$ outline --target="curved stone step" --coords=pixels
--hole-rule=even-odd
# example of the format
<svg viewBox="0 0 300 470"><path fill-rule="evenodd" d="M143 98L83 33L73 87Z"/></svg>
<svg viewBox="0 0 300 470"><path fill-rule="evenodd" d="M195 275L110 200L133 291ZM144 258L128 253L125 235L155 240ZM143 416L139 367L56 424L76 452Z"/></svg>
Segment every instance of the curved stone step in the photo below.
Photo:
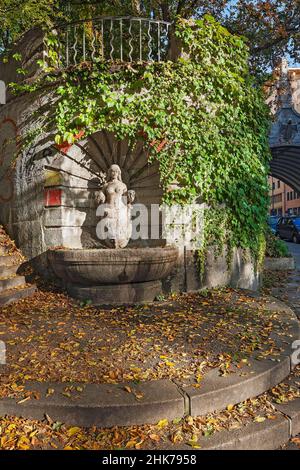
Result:
<svg viewBox="0 0 300 470"><path fill-rule="evenodd" d="M16 274L20 266L20 264L11 264L13 265L5 266L1 266L0 264L0 278L6 278L12 276Z"/></svg>
<svg viewBox="0 0 300 470"><path fill-rule="evenodd" d="M226 430L214 433L212 436L204 437L200 437L197 443L200 450L276 450L300 433L300 398L297 398L287 403L279 404L273 401L274 411L272 420L266 420L263 422L255 422L246 425L234 430ZM186 451L190 450L190 446L185 444L173 445L168 444L168 450L175 450Z"/></svg>
<svg viewBox="0 0 300 470"><path fill-rule="evenodd" d="M36 286L34 285L26 285L22 288L18 288L10 289L0 292L0 306L3 306L8 304L28 297L32 295L33 295L36 290Z"/></svg>
<svg viewBox="0 0 300 470"><path fill-rule="evenodd" d="M26 382L26 391L36 392L41 396L39 400L30 400L20 404L15 398L0 398L0 414L14 415L32 419L42 419L46 413L54 420L76 426L89 427L95 426L104 427L139 425L149 423L156 423L161 419L171 420L178 417L182 418L187 415L196 416L203 416L209 413L226 409L229 404L235 405L248 399L256 397L275 386L283 380L291 373L293 366L291 359L292 350L290 346L294 340L300 340L299 322L294 319L294 314L286 307L286 317L282 311L282 319L289 331L289 341L282 343L281 353L277 358L279 362L274 362L267 359L259 361L249 359L247 369L242 376L239 372L223 377L216 377L213 369L213 374L207 373L203 380L203 386L193 392L190 387L185 387L168 379L162 379L136 383L102 384L68 383L74 388L74 395L70 397L64 394L66 383L42 382L30 381ZM53 389L53 394L48 395L48 389ZM78 387L82 389L79 393L75 393ZM128 387L134 392L128 393ZM142 397L138 400L137 393ZM282 443L278 441L276 447Z"/></svg>
<svg viewBox="0 0 300 470"><path fill-rule="evenodd" d="M26 284L26 281L24 276L16 276L5 279L0 279L0 293L6 290L16 288L14 287L19 287Z"/></svg>
<svg viewBox="0 0 300 470"><path fill-rule="evenodd" d="M13 255L0 255L0 266L4 266L19 265L22 263L20 258L21 257L15 254L11 254Z"/></svg>
<svg viewBox="0 0 300 470"><path fill-rule="evenodd" d="M7 247L3 246L0 245L0 255L7 255L9 251Z"/></svg>
<svg viewBox="0 0 300 470"><path fill-rule="evenodd" d="M39 399L20 400L20 398L4 397L0 399L0 415L11 415L34 419L43 419L46 413L54 420L70 425L86 427L96 426L105 427L135 425L157 422L162 419L183 418L187 415L203 416L209 413L228 409L228 405L238 404L249 398L253 398L276 385L291 372L295 365L291 359L291 344L300 337L299 323L290 308L281 302L269 297L268 309L279 314L288 331L288 341L282 337L280 328L276 344L281 347L281 353L275 362L268 359L258 361L242 373L221 377L204 377L202 386L193 393L188 388L167 379L136 383L103 384L67 383L72 389L70 396L66 394L66 383L36 382L27 381L25 387L26 391L37 392ZM201 449L216 450L277 449L300 431L300 398L285 404L274 403L274 418L260 422L251 422L237 430L221 431L209 437L199 438L198 443ZM168 442L168 449L190 450L190 446L178 444L171 447ZM128 393L129 386L133 393ZM50 395L49 388L53 391ZM205 395L206 400L202 401Z"/></svg>

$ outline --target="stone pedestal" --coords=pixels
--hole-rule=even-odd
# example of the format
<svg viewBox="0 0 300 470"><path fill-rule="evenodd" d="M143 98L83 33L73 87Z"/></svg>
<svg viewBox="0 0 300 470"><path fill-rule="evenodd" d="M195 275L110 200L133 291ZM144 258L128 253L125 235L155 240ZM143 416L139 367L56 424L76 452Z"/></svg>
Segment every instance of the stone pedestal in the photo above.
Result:
<svg viewBox="0 0 300 470"><path fill-rule="evenodd" d="M122 284L115 284L111 285L93 286L89 287L71 284L67 284L67 292L73 297L85 301L90 301L95 306L108 304L106 305L135 304L153 302L156 297L162 293L162 286L160 281L150 281L148 282Z"/></svg>
<svg viewBox="0 0 300 470"><path fill-rule="evenodd" d="M132 249L128 248L120 249L103 249L87 250L61 249L49 251L48 258L55 274L63 280L70 295L84 301L90 300L94 305L117 304L133 304L153 301L162 291L162 280L168 277L176 266L178 254L177 247L164 247Z"/></svg>

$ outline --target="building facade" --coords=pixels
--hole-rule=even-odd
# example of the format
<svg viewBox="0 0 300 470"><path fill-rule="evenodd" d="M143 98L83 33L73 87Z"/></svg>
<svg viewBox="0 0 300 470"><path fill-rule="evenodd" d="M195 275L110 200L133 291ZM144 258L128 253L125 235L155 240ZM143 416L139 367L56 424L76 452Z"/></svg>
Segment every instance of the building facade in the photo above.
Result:
<svg viewBox="0 0 300 470"><path fill-rule="evenodd" d="M298 193L289 186L278 179L271 176L269 177L270 193L269 191L270 199L270 203L269 214L277 216L286 215L300 215L300 194Z"/></svg>

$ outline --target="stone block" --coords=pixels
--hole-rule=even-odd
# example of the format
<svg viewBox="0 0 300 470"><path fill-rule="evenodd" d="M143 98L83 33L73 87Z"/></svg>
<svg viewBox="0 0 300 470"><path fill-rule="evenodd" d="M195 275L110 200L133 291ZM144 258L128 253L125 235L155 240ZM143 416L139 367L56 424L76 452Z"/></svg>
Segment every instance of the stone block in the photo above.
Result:
<svg viewBox="0 0 300 470"><path fill-rule="evenodd" d="M91 301L93 305L111 305L134 304L153 302L162 292L162 287L160 281L146 282L124 284L118 284L86 287L69 284L67 286L68 293L73 297L85 301Z"/></svg>
<svg viewBox="0 0 300 470"><path fill-rule="evenodd" d="M33 419L44 419L45 414L49 415L54 421L59 421L71 425L87 427L96 426L106 427L136 425L148 423L155 424L162 418L171 419L183 416L184 412L184 399L174 384L166 379L138 384L130 383L114 385L104 384L86 384L28 383L26 389L40 392L40 400L29 400L20 405L16 400L7 398L0 400L0 415L15 415ZM71 399L63 395L65 387L74 385L75 393L71 391ZM129 393L124 389L125 385L130 386L132 390L139 393L141 398L137 399L134 393ZM48 388L54 388L54 393L50 396L46 397ZM75 391L78 384L84 390L79 393Z"/></svg>

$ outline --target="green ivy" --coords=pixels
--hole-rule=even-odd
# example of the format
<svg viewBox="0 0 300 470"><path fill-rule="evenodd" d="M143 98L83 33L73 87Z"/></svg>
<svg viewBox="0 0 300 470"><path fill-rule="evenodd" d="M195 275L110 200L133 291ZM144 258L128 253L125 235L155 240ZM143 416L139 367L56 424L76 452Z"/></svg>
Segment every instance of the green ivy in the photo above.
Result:
<svg viewBox="0 0 300 470"><path fill-rule="evenodd" d="M273 233L269 227L267 227L266 234L266 256L271 257L291 257L291 255L285 243Z"/></svg>
<svg viewBox="0 0 300 470"><path fill-rule="evenodd" d="M110 62L86 63L63 72L60 85L57 90L59 98L56 105L55 125L57 130L56 143L74 142L78 133L83 130L86 137L100 130L112 131L119 139L128 139L132 147L139 138L144 141L145 147L150 149L149 158L159 162L161 181L167 203L189 203L199 198L211 208L207 212L203 253L209 245L222 246L226 243L231 253L233 247L249 248L257 259L261 249L261 235L264 229L268 202L267 172L270 155L268 143L269 112L260 89L255 86L248 69L248 50L242 38L232 35L209 15L198 21L178 19L175 34L182 44L184 53L178 61L158 63L114 64ZM179 189L168 191L170 185L176 181ZM54 51L49 57L56 58Z"/></svg>

